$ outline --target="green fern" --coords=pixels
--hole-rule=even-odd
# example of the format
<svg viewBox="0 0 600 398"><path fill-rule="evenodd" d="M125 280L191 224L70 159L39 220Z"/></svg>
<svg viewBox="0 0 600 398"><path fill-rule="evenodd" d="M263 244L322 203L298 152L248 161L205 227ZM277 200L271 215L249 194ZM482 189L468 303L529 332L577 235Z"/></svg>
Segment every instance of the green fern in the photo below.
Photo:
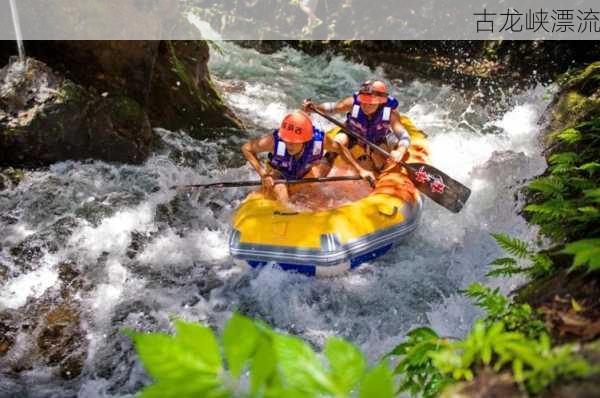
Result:
<svg viewBox="0 0 600 398"><path fill-rule="evenodd" d="M550 339L546 333L534 338L529 338L520 333L508 331L503 322L498 322L488 325L479 320L465 339L446 346L441 350L431 353L434 366L444 374L451 376L456 380L472 380L477 370L484 366L491 368L498 372L504 370L511 370L515 380L521 384L532 394L537 394L549 385L566 378L574 378L586 376L595 371L584 359L576 355L576 347L571 345L562 346L552 349L550 343Z"/></svg>
<svg viewBox="0 0 600 398"><path fill-rule="evenodd" d="M563 164L569 165L573 165L580 159L580 155L574 152L562 152L564 153L559 153L552 155L548 158L548 163L552 165Z"/></svg>
<svg viewBox="0 0 600 398"><path fill-rule="evenodd" d="M560 178L552 176L553 177L540 177L532 181L528 184L528 188L531 190L540 192L547 196L551 196L556 194L560 194L564 189L564 185Z"/></svg>
<svg viewBox="0 0 600 398"><path fill-rule="evenodd" d="M555 138L568 144L573 144L578 142L582 140L582 135L580 131L574 128L569 128L564 130L563 130L553 135Z"/></svg>
<svg viewBox="0 0 600 398"><path fill-rule="evenodd" d="M527 270L517 265L517 261L512 258L504 257L506 258L499 258L488 264L494 269L486 274L487 277L509 277L526 271Z"/></svg>
<svg viewBox="0 0 600 398"><path fill-rule="evenodd" d="M491 235L496 241L500 247L510 254L517 257L522 259L527 258L531 255L531 251L527 242L517 239L505 234L500 233L492 234Z"/></svg>
<svg viewBox="0 0 600 398"><path fill-rule="evenodd" d="M594 162L589 162L582 165L578 167L578 170L586 171L591 174L594 174L595 172L600 171L600 163L593 161Z"/></svg>
<svg viewBox="0 0 600 398"><path fill-rule="evenodd" d="M571 269L576 269L587 266L587 270L590 272L596 271L600 271L600 238L594 239L586 239L567 244L562 251L562 253L574 255L573 263Z"/></svg>
<svg viewBox="0 0 600 398"><path fill-rule="evenodd" d="M527 212L541 215L543 216L542 220L554 221L562 219L566 217L573 216L576 211L572 208L573 204L562 199L552 199L540 204L532 204L528 205L523 209Z"/></svg>

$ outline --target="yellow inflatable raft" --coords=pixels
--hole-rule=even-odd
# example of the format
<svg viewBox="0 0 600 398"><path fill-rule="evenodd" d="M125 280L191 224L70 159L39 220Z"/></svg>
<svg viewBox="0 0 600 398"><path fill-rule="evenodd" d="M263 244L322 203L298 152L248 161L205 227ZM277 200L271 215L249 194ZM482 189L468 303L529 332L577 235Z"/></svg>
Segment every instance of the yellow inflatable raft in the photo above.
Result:
<svg viewBox="0 0 600 398"><path fill-rule="evenodd" d="M317 209L312 211L297 211L286 208L276 201L268 198L259 191L249 194L234 214L229 242L230 252L236 262L244 263L256 268L273 262L283 269L315 276L332 276L354 268L383 254L417 228L422 209L422 197L400 167L380 175L374 189L370 189L364 181L340 182L315 184L309 189L305 183L297 189L302 190L302 194L311 198L329 194L351 196L363 192L357 200L332 208ZM402 122L411 135L408 162L429 163L426 136L412 124L408 118L403 117ZM334 167L338 174L345 169L339 156ZM356 145L352 150L355 155L359 155L362 148ZM336 129L327 134L336 134ZM324 190L320 185L327 185Z"/></svg>

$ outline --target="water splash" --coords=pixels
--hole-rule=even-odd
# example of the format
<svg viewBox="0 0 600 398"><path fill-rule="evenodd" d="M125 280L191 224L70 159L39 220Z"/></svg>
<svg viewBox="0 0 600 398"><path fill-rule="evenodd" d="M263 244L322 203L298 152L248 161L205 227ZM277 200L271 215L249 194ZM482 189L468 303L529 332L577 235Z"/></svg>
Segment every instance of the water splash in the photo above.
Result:
<svg viewBox="0 0 600 398"><path fill-rule="evenodd" d="M221 180L251 179L256 177L239 153L239 145L249 137L232 135L199 142L184 134L156 129L166 149L139 166L113 165L101 162L61 162L46 170L34 171L14 190L0 192L0 271L6 266L8 276L0 290L21 290L21 297L0 295L0 308L20 308L24 300L50 296L66 286L58 267L66 261L73 265L84 287L73 292L89 343L81 377L71 382L60 381L54 368L38 364L15 380L4 372L8 365L0 357L0 394L37 396L130 397L149 381L121 329L127 327L142 330L170 330L170 319L176 317L221 326L234 309L267 321L276 328L294 333L320 346L331 335L341 335L358 344L372 360L399 342L411 327L429 324L446 336L463 335L479 312L456 291L472 282L485 280L487 262L501 254L488 233L502 231L527 239L536 234L518 215L514 197L523 180L539 173L545 166L536 138L538 118L547 103L543 86L513 97L506 111L497 111L491 98L484 107L448 87L418 81L409 83L395 82L394 94L400 99L401 110L429 135L435 165L473 188L472 198L460 214L451 214L433 203L426 202L422 225L408 242L358 272L327 280L317 280L271 268L249 271L237 268L227 256L227 236L231 215L248 191L240 188L204 191L189 195L168 190L169 186ZM225 89L225 100L255 126L250 137L269 132L284 113L297 107L304 96L327 102L349 94L363 80L383 73L339 58L311 57L288 48L269 57L225 42L223 55L213 54L210 66L216 81ZM498 279L498 286L506 291L519 281ZM38 280L53 280L54 284L38 284ZM18 341L29 341L21 330ZM29 291L17 287L26 280Z"/></svg>

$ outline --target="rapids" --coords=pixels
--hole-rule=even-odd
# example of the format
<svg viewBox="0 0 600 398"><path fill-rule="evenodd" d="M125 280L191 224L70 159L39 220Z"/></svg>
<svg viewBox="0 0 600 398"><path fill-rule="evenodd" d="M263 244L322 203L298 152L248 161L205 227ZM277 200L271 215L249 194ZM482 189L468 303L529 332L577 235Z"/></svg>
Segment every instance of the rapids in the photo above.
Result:
<svg viewBox="0 0 600 398"><path fill-rule="evenodd" d="M120 332L124 327L140 330L169 330L172 317L205 322L220 328L234 310L263 320L280 330L298 335L319 347L330 335L342 336L359 345L372 360L396 345L407 331L418 325L430 325L443 335L462 336L479 313L458 291L473 282L484 281L488 262L502 254L488 233L503 232L531 240L536 234L519 215L519 190L525 180L545 170L538 137L538 120L549 101L551 88L539 86L522 93L498 92L495 98L482 98L480 93L462 93L452 87L424 81L405 82L391 78L401 111L429 135L432 164L472 188L473 193L464 211L455 215L427 200L420 228L406 243L356 272L331 279L317 280L271 268L255 271L238 269L228 257L227 241L230 216L247 193L245 189L211 190L188 195L168 189L171 185L256 178L249 166L244 164L239 148L248 137L222 132L199 142L180 132L155 129L165 147L140 166L117 165L94 161L57 163L47 169L27 172L25 180L14 189L0 192L0 313L8 313L17 336L6 356L0 358L0 397L132 397L148 380L133 351L129 339ZM288 48L269 56L225 42L219 51L212 51L211 72L231 108L250 125L251 138L271 131L285 113L297 107L304 97L327 102L349 94L365 79L384 75L381 70L374 71L339 57L309 56ZM38 302L75 309L77 341L67 343L64 349L80 354L82 368L79 377L58 377L57 364L39 357L32 335L44 327L36 317ZM492 282L506 292L518 286L518 279L497 279ZM330 127L314 115L313 120L324 129Z"/></svg>

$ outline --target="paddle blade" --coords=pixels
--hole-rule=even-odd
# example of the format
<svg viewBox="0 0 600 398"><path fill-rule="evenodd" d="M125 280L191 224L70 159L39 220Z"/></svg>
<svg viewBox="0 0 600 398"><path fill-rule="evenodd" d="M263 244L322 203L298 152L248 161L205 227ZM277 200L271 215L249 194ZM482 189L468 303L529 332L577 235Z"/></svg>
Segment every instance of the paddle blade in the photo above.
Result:
<svg viewBox="0 0 600 398"><path fill-rule="evenodd" d="M418 190L440 205L457 214L463 207L467 201L471 193L470 189L436 168L427 164L421 163L411 163L409 164L404 164L408 171L409 177Z"/></svg>

